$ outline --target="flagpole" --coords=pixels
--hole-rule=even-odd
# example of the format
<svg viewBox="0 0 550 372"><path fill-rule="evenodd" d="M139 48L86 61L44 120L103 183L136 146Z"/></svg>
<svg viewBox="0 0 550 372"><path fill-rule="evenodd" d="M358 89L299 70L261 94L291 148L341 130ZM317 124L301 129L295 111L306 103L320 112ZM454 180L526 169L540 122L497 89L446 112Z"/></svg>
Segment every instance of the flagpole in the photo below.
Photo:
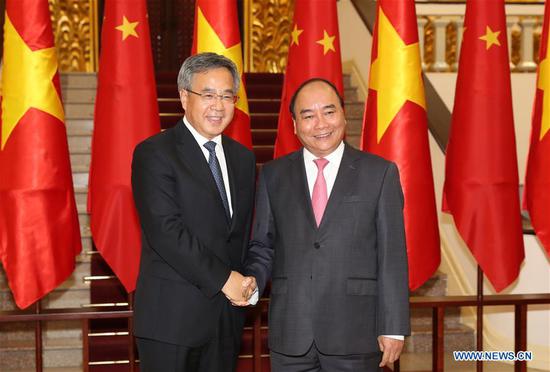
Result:
<svg viewBox="0 0 550 372"><path fill-rule="evenodd" d="M134 327L133 317L128 317L128 325L129 347L129 368L130 372L135 372L135 359L134 346L135 340L133 331ZM128 306L129 310L133 311L134 307L134 292L128 292Z"/></svg>
<svg viewBox="0 0 550 372"><path fill-rule="evenodd" d="M42 372L43 368L43 354L42 356L43 351L42 338L43 340L42 334L41 321L37 320L35 323L35 365L36 371ZM35 313L40 315L42 307L41 301L40 299L35 302Z"/></svg>
<svg viewBox="0 0 550 372"><path fill-rule="evenodd" d="M477 334L476 332L477 339L477 343L476 347L477 351L483 351L483 295L483 276L484 276L482 268L478 264L477 269ZM483 372L483 365L481 360L476 361L476 372Z"/></svg>

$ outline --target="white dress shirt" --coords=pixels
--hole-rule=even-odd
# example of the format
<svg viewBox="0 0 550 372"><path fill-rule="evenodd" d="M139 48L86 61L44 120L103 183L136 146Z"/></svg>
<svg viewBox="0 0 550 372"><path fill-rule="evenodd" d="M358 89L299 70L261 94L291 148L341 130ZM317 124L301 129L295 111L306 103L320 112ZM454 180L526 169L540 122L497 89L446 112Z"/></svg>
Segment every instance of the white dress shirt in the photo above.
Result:
<svg viewBox="0 0 550 372"><path fill-rule="evenodd" d="M234 215L233 214L231 196L229 184L228 172L226 160L223 148L221 134L215 137L210 140L200 134L189 122L184 115L183 121L186 126L189 130L195 139L202 151L204 155L207 163L209 159L209 152L204 146L205 142L212 141L216 143L215 151L221 170L225 189L228 201L230 216Z"/></svg>
<svg viewBox="0 0 550 372"><path fill-rule="evenodd" d="M323 174L326 182L327 190L327 199L329 198L335 182L344 151L344 142L342 141L338 147L330 154L324 157L324 159L328 160L328 164L324 167ZM318 171L317 165L313 161L319 159L304 147L303 154L304 162L309 192L311 197L313 192L313 188L317 177Z"/></svg>
<svg viewBox="0 0 550 372"><path fill-rule="evenodd" d="M327 190L327 198L329 198L336 179L339 168L343 155L345 146L343 140L338 147L331 153L323 158L329 161L323 170L323 174L326 182ZM314 160L319 159L304 147L303 154L304 162L308 185L309 192L311 197L313 192L313 188L318 174L318 169L314 161ZM383 335L386 337L404 341L404 336L400 335Z"/></svg>

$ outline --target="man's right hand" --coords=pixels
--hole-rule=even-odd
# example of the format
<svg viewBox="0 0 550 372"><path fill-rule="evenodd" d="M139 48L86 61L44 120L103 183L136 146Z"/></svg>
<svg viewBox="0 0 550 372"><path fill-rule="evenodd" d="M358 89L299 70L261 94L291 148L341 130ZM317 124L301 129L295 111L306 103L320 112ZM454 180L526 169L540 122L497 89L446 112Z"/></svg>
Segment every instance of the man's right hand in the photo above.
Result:
<svg viewBox="0 0 550 372"><path fill-rule="evenodd" d="M388 363L394 363L400 356L404 346L404 341L388 337L382 336L378 337L379 348L383 353L381 363L380 361L379 367L384 367L388 365Z"/></svg>
<svg viewBox="0 0 550 372"><path fill-rule="evenodd" d="M223 287L222 290L226 297L232 301L242 301L246 300L243 295L242 284L245 278L241 274L235 271L231 271L230 275Z"/></svg>

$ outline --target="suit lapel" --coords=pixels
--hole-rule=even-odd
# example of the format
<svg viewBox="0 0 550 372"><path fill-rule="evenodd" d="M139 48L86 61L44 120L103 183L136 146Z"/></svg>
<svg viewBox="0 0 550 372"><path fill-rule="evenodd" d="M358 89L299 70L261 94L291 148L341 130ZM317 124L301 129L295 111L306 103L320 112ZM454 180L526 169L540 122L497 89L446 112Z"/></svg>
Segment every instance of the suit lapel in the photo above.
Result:
<svg viewBox="0 0 550 372"><path fill-rule="evenodd" d="M227 140L225 136L222 136L222 144L226 161L228 173L229 184L231 201L232 211L233 212L230 224L230 230L232 231L235 225L237 209L238 207L237 198L237 194L238 190L236 186L237 184L237 179L238 175L237 171L238 167L238 163L233 150L232 143Z"/></svg>
<svg viewBox="0 0 550 372"><path fill-rule="evenodd" d="M179 142L178 149L181 159L192 172L206 187L209 193L218 201L223 212L224 210L223 203L208 164L202 151L199 145L181 119L175 128L178 141Z"/></svg>
<svg viewBox="0 0 550 372"><path fill-rule="evenodd" d="M357 169L354 163L358 157L357 151L353 149L347 144L345 144L344 152L342 158L332 190L319 227L321 230L334 213L341 203L344 196L348 194L351 187L355 181L357 176Z"/></svg>
<svg viewBox="0 0 550 372"><path fill-rule="evenodd" d="M291 167L291 178L293 185L298 185L298 190L297 190L300 201L299 205L304 208L304 212L313 228L318 229L313 211L311 199L308 184L303 155L303 148L290 155L289 160L292 162Z"/></svg>

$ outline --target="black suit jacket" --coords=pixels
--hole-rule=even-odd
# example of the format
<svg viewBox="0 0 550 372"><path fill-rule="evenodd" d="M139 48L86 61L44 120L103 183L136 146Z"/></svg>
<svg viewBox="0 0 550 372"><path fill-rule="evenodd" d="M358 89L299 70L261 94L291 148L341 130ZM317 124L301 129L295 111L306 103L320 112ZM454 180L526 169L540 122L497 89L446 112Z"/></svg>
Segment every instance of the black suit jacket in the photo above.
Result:
<svg viewBox="0 0 550 372"><path fill-rule="evenodd" d="M231 224L227 222L222 202L206 160L198 144L181 119L176 126L146 140L135 148L132 166L132 182L134 197L142 228L142 252L134 305L135 336L176 344L191 346L201 345L213 336L223 304L227 299L220 291L229 276L231 270L241 271L250 231L255 177L255 159L253 153L230 138L223 136L222 142L227 163L233 210ZM244 312L240 309L233 309L240 314Z"/></svg>
<svg viewBox="0 0 550 372"><path fill-rule="evenodd" d="M303 355L314 341L320 352L333 355L364 354L379 351L377 335L406 335L410 334L408 291L408 274L403 219L403 197L397 168L394 164L374 155L361 152L346 145L340 167L319 228L316 225L307 183L302 150L266 164L261 171L256 198L256 212L245 272L256 277L262 291L272 273L271 298L269 312L269 346L274 351L290 355Z"/></svg>

